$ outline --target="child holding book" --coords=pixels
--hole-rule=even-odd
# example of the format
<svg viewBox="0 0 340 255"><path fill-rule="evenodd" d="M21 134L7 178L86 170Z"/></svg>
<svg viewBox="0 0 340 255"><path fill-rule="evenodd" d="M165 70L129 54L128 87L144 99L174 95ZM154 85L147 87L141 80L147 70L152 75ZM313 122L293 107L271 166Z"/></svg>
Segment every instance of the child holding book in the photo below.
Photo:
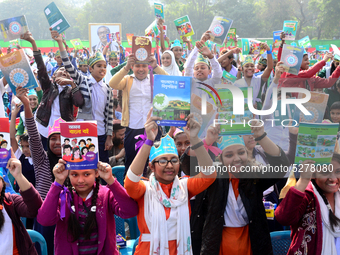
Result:
<svg viewBox="0 0 340 255"><path fill-rule="evenodd" d="M335 255L340 253L340 193L339 189L340 177L340 154L333 154L331 164L324 169L319 169L318 166L313 165L315 162L311 160L306 160L302 163L303 167L300 170L301 175L295 186L291 187L283 200L275 211L275 218L283 225L291 225L291 236L292 240L289 250L287 254L291 255L296 254Z"/></svg>
<svg viewBox="0 0 340 255"><path fill-rule="evenodd" d="M113 97L112 90L103 80L106 74L106 62L102 54L98 52L89 58L89 71L92 73L90 77L85 76L75 70L74 66L71 63L68 56L62 41L62 36L56 31L54 31L50 28L52 38L58 43L61 54L62 60L66 69L76 84L78 89L80 90L84 98L83 104L79 105L78 120L96 120L98 129L99 156L101 161L109 163L108 150L112 149L113 113Z"/></svg>
<svg viewBox="0 0 340 255"><path fill-rule="evenodd" d="M6 186L3 175L2 169L0 167L0 229L1 251L2 254L37 254L37 253L29 235L19 217L35 218L38 212L38 210L42 204L42 199L31 183L22 175L22 166L19 160L15 158L10 158L6 167L15 179L20 189L20 195L5 193Z"/></svg>
<svg viewBox="0 0 340 255"><path fill-rule="evenodd" d="M141 233L135 254L168 254L172 255L179 254L192 254L190 228L190 198L208 188L215 179L217 173L208 171L203 173L201 172L194 178L179 179L177 175L180 167L178 154L173 139L168 136L164 137L153 146L158 130L156 121L162 119L158 117L151 117L152 109L149 112L145 127L147 139L128 170L125 182L125 187L129 195L138 202L139 211L137 217L139 229ZM186 129L186 133L194 144L192 148L196 153L200 166L205 167L212 166L212 160L205 149L201 140L197 136L200 126L190 115ZM141 180L141 175L148 157L150 161L149 166L153 172L148 181Z"/></svg>
<svg viewBox="0 0 340 255"><path fill-rule="evenodd" d="M208 47L203 44L210 39L210 31L207 31L202 35L201 40L196 42L196 46L189 55L187 60L185 64L185 76L189 76L193 77L191 87L191 93L197 95L201 97L205 92L198 88L207 88L206 84L214 88L216 84L220 84L223 73L222 69L220 65ZM207 98L207 102L215 104L213 98ZM211 78L208 78L211 73L212 73Z"/></svg>
<svg viewBox="0 0 340 255"><path fill-rule="evenodd" d="M119 254L116 244L115 215L124 218L130 218L136 216L138 209L136 202L131 199L124 188L120 184L113 176L111 167L107 163L98 162L97 169L77 170L65 170L65 161L61 159L52 170L55 177L55 181L52 185L43 204L39 210L37 218L39 223L45 226L50 226L56 224L55 235L55 247L54 251L56 255L87 254ZM108 185L105 187L101 185L99 177L103 179Z"/></svg>
<svg viewBox="0 0 340 255"><path fill-rule="evenodd" d="M110 87L118 90L122 90L122 116L121 125L126 127L124 142L125 153L125 171L127 171L137 153L135 146L138 140L134 137L144 134L144 124L146 121L147 114L152 105L151 91L151 87L148 64L144 64L136 63L136 58L133 52L129 57L126 66L113 76L109 83ZM169 75L159 66L158 66L154 55L150 55L148 61L150 66L156 74ZM133 75L127 75L131 68L133 72Z"/></svg>

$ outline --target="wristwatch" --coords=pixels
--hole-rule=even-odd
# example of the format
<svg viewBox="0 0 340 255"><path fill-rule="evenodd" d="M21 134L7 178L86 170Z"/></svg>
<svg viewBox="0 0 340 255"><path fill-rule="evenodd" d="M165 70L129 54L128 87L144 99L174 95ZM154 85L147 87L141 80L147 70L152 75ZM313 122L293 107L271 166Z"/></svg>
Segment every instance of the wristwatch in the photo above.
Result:
<svg viewBox="0 0 340 255"><path fill-rule="evenodd" d="M265 131L260 137L255 138L255 141L259 141L263 139L267 134Z"/></svg>

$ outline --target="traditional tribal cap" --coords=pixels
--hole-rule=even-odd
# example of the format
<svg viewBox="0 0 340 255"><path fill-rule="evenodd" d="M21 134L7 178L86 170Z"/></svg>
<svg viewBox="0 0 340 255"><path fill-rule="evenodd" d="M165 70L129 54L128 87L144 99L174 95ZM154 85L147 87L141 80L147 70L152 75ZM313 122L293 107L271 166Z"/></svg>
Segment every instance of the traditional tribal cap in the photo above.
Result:
<svg viewBox="0 0 340 255"><path fill-rule="evenodd" d="M245 55L244 61L242 63L242 68L245 64L249 63L254 64L254 62L253 58L249 55L247 55L246 57Z"/></svg>
<svg viewBox="0 0 340 255"><path fill-rule="evenodd" d="M53 134L58 133L60 133L60 123L63 123L67 121L65 121L61 118L57 118L59 119L55 120L55 123L54 121L53 127L49 126L48 135L48 137Z"/></svg>
<svg viewBox="0 0 340 255"><path fill-rule="evenodd" d="M36 96L37 98L37 94L35 90L34 89L30 89L28 95L29 96Z"/></svg>
<svg viewBox="0 0 340 255"><path fill-rule="evenodd" d="M154 146L152 146L149 157L150 162L151 162L156 158L160 156L168 154L172 154L176 156L178 156L177 148L176 147L173 139L168 135L164 136L166 137L161 138L160 142L162 143L156 148L154 144Z"/></svg>
<svg viewBox="0 0 340 255"><path fill-rule="evenodd" d="M109 59L113 58L117 58L117 53L113 51L112 51L109 56Z"/></svg>
<svg viewBox="0 0 340 255"><path fill-rule="evenodd" d="M175 40L171 45L171 49L177 46L179 47L183 47L182 46L179 40Z"/></svg>
<svg viewBox="0 0 340 255"><path fill-rule="evenodd" d="M234 145L241 145L245 146L244 141L242 137L238 135L234 135L230 136L222 136L222 141L218 142L217 145L219 149L223 150L228 147Z"/></svg>
<svg viewBox="0 0 340 255"><path fill-rule="evenodd" d="M79 62L79 66L82 65L88 65L88 60L86 59L80 59Z"/></svg>
<svg viewBox="0 0 340 255"><path fill-rule="evenodd" d="M267 66L267 59L262 57L261 57L258 62L260 64Z"/></svg>
<svg viewBox="0 0 340 255"><path fill-rule="evenodd" d="M195 62L195 65L199 63L203 63L209 66L210 68L210 61L201 54L199 53Z"/></svg>
<svg viewBox="0 0 340 255"><path fill-rule="evenodd" d="M89 63L88 61L89 66L93 67L94 64L100 61L105 61L105 59L102 53L100 52L96 52L95 55L94 55L89 58Z"/></svg>
<svg viewBox="0 0 340 255"><path fill-rule="evenodd" d="M58 49L55 53L55 57L61 56L60 51Z"/></svg>

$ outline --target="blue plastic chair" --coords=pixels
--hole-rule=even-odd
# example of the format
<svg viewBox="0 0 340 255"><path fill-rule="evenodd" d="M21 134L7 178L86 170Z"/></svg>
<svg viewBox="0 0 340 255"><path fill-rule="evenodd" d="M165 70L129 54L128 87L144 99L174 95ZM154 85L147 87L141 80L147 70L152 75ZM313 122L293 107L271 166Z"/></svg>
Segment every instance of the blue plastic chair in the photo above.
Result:
<svg viewBox="0 0 340 255"><path fill-rule="evenodd" d="M134 255L136 248L139 243L139 236L135 241L133 246L132 255Z"/></svg>
<svg viewBox="0 0 340 255"><path fill-rule="evenodd" d="M114 215L115 219L116 229L116 234L120 234L121 236L125 238L126 237L125 232L125 228L124 219L123 219L118 216Z"/></svg>
<svg viewBox="0 0 340 255"><path fill-rule="evenodd" d="M286 255L289 249L291 242L290 236L291 232L292 231L275 231L277 232L272 232L270 233L273 250L273 254L276 255Z"/></svg>
<svg viewBox="0 0 340 255"><path fill-rule="evenodd" d="M128 223L130 231L130 235L131 239L136 239L140 234L137 223L137 218L135 217L127 219L123 220ZM117 179L119 183L123 186L124 186L124 180L125 166L116 166L112 168L112 173ZM117 230L117 218L119 218L118 216L116 219L116 232ZM125 239L125 229L124 231L124 237ZM119 225L122 223L118 222ZM120 230L120 225L119 228ZM123 234L121 234L122 235L123 237Z"/></svg>
<svg viewBox="0 0 340 255"><path fill-rule="evenodd" d="M40 244L41 254L42 255L48 255L47 246L47 244L44 238L39 232L32 230L27 230L28 233L33 243L38 242Z"/></svg>

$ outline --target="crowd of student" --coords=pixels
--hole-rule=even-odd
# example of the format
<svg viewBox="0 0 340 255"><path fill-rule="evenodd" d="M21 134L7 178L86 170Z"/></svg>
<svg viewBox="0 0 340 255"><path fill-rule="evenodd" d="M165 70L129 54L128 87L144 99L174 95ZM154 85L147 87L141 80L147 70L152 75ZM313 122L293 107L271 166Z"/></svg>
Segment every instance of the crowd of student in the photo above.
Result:
<svg viewBox="0 0 340 255"><path fill-rule="evenodd" d="M223 48L219 53L215 47L209 48L206 44L212 32L206 31L194 46L183 36L183 44L177 39L166 47L163 26L159 26L160 36L157 40L157 50L148 59L149 64L138 64L132 52L125 60L125 50L119 41L120 52L109 52L109 42L102 52L71 51L59 33L51 30L51 38L57 42L59 50L48 54L57 61L54 67L44 59L31 33L27 32L20 38L31 43L33 51L31 64L41 87L32 91L18 86L15 97L3 77L0 81L0 117L7 117L10 122L10 135L12 154L6 168L0 169L0 254L38 254L19 217L28 217L27 228L34 228L46 238L49 254L119 254L116 246L115 215L125 219L137 216L140 235L135 254L245 254L273 254L270 232L291 225L292 239L288 254L318 254L327 255L340 254L340 154L334 153L332 160L333 171L315 174L303 170L295 186L283 188L287 178L284 172L277 178L245 178L239 170L250 165L260 170L265 166L290 166L294 161L298 128L257 124L252 127L252 135L236 136L220 136L220 126L210 125L203 135L199 135L201 125L192 114L187 117L187 126L182 128L157 126L160 117L152 116L152 74L192 77L191 93L201 97L207 85L213 87L221 83L224 70L238 78L235 87L253 87L253 103L256 109L268 109L271 105L273 88L282 87L298 87L329 94L328 108L323 119L340 124L340 57L326 52L321 61L309 68L310 55L305 52L298 76L286 73L280 61L284 38L276 56L265 42L259 46L267 52L264 56L247 56L241 61L239 57L240 49L233 46ZM65 170L66 160L79 161L94 146L90 141L60 140L60 122L77 120L97 120L99 160L97 169L79 170ZM193 166L209 169L216 160L222 166L236 168L235 172L221 173L202 171L193 176ZM112 174L111 167L124 164L126 172L124 188ZM267 221L263 200L279 204L275 214L275 221ZM4 192L10 189L2 176L10 173L15 180L15 190L21 194ZM281 189L286 193L283 201L278 201ZM315 162L307 159L302 170ZM214 98L208 97L207 102L214 104ZM262 121L273 117L261 116ZM16 118L21 118L17 127ZM142 140L142 146L135 145Z"/></svg>

